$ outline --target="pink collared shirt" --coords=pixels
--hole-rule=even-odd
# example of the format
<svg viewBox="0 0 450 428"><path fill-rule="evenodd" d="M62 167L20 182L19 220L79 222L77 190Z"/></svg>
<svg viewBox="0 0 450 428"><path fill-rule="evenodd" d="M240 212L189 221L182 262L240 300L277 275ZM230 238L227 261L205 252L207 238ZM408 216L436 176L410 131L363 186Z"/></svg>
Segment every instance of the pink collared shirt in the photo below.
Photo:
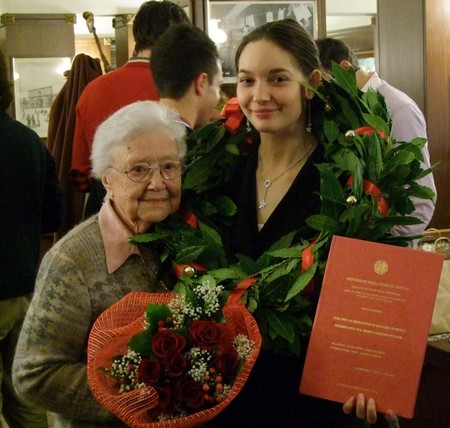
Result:
<svg viewBox="0 0 450 428"><path fill-rule="evenodd" d="M119 218L112 207L110 200L106 200L99 212L98 218L100 230L102 237L105 251L107 270L109 275L120 267L128 258L130 256L134 254L141 256L141 253L136 245L130 243L129 241L132 235Z"/></svg>

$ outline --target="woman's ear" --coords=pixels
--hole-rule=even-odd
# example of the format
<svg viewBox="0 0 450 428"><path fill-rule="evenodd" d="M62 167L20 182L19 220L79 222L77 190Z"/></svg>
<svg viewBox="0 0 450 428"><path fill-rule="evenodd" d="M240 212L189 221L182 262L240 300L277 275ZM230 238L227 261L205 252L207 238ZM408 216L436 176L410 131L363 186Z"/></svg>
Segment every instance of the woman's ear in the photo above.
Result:
<svg viewBox="0 0 450 428"><path fill-rule="evenodd" d="M315 88L317 88L318 87L321 80L322 75L320 70L316 69L310 74L310 76L308 80L309 85ZM310 89L306 89L306 98L310 100L311 99L312 99L314 95L314 91Z"/></svg>
<svg viewBox="0 0 450 428"><path fill-rule="evenodd" d="M102 172L101 175L101 181L104 187L108 193L112 191L112 189L111 184L110 184L108 175L104 172Z"/></svg>
<svg viewBox="0 0 450 428"><path fill-rule="evenodd" d="M113 191L109 178L108 174L107 174L104 172L102 172L101 177L101 181L107 193L106 197L111 200L115 199L114 198L114 194Z"/></svg>

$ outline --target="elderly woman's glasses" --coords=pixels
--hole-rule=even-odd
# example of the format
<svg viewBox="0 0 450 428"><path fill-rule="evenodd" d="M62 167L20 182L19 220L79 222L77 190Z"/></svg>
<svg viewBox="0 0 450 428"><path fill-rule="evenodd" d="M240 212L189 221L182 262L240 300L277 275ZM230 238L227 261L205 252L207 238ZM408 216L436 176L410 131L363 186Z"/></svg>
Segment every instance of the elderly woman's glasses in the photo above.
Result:
<svg viewBox="0 0 450 428"><path fill-rule="evenodd" d="M122 173L126 174L128 178L132 181L141 183L148 181L153 177L155 170L159 170L159 171L163 179L172 180L178 178L182 175L185 169L184 165L179 161L166 161L168 162L159 163L157 167L153 167L149 165L145 164L139 164L132 167L128 170L124 170L111 166L109 167L113 169Z"/></svg>

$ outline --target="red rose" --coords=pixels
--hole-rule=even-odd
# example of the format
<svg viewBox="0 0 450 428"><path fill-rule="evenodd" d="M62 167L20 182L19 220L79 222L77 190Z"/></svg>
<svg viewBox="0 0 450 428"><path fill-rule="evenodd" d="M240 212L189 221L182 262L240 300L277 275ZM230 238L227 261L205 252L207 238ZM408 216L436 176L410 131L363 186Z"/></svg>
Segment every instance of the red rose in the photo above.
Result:
<svg viewBox="0 0 450 428"><path fill-rule="evenodd" d="M167 413L172 413L174 409L173 391L170 385L165 385L156 387L155 388L158 394L159 398L159 400L157 406L159 408L164 412Z"/></svg>
<svg viewBox="0 0 450 428"><path fill-rule="evenodd" d="M169 330L161 330L156 333L153 337L152 348L153 352L156 356L161 358L165 358L169 355L176 352L181 352L185 348L186 344L186 339L183 335L175 333Z"/></svg>
<svg viewBox="0 0 450 428"><path fill-rule="evenodd" d="M177 352L168 356L164 361L164 366L167 371L169 376L174 378L179 377L185 374L189 366L189 361L184 357L182 353Z"/></svg>
<svg viewBox="0 0 450 428"><path fill-rule="evenodd" d="M204 403L203 392L201 384L195 381L191 377L186 377L179 380L174 386L176 398L187 406L191 408L197 409Z"/></svg>
<svg viewBox="0 0 450 428"><path fill-rule="evenodd" d="M221 373L222 376L228 379L232 379L236 375L239 362L239 357L237 351L230 345L225 348L221 351L219 355L214 362L214 367L217 371Z"/></svg>
<svg viewBox="0 0 450 428"><path fill-rule="evenodd" d="M137 372L139 379L147 385L154 385L159 381L161 373L161 368L162 370L161 364L157 361L152 360L148 359L143 359L139 365Z"/></svg>
<svg viewBox="0 0 450 428"><path fill-rule="evenodd" d="M208 350L213 350L217 348L220 342L222 330L220 324L214 321L206 321L194 320L189 326L188 328L191 339L193 343L203 349Z"/></svg>

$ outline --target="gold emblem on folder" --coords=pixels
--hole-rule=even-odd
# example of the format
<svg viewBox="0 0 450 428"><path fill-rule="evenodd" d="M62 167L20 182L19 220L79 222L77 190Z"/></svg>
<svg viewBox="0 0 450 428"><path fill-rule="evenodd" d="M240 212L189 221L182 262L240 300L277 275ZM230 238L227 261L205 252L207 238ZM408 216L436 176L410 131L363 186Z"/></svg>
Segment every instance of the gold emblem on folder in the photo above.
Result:
<svg viewBox="0 0 450 428"><path fill-rule="evenodd" d="M374 271L379 275L384 275L388 271L389 267L388 263L386 261L382 260L378 260L374 265Z"/></svg>

